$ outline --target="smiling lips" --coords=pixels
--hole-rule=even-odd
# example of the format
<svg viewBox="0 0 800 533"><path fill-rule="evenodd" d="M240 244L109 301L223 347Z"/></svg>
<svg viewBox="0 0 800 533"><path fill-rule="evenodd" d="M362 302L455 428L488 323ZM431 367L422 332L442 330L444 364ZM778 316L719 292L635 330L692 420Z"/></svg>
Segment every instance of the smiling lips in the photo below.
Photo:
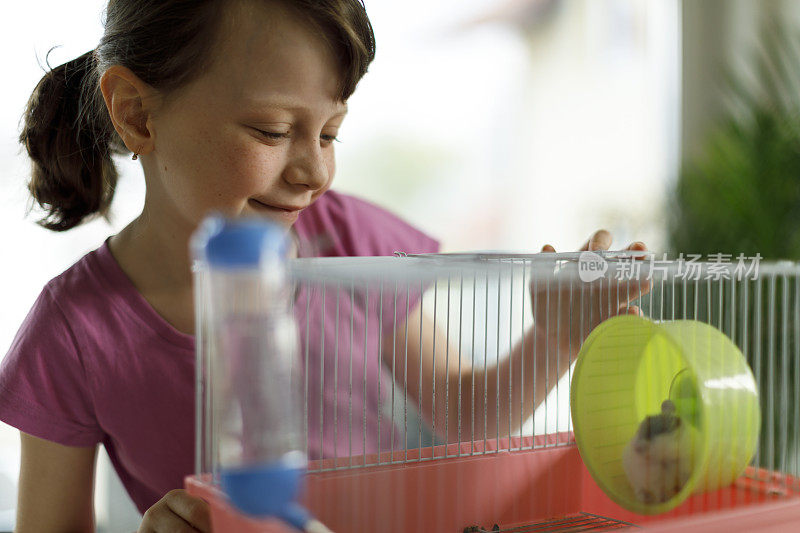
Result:
<svg viewBox="0 0 800 533"><path fill-rule="evenodd" d="M301 211L305 206L298 207L294 206L275 206L266 204L255 199L252 198L248 200L248 204L259 211L267 213L271 216L287 222L292 223L296 221Z"/></svg>

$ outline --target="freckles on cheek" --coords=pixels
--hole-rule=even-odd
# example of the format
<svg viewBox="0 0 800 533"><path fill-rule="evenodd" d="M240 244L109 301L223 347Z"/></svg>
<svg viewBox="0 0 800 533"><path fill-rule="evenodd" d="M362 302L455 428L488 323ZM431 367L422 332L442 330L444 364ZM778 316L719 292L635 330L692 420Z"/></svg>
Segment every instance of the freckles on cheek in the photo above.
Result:
<svg viewBox="0 0 800 533"><path fill-rule="evenodd" d="M229 186L241 192L248 194L263 192L271 181L278 168L276 154L269 152L277 149L253 143L253 146L240 145L232 146L226 152L225 157L221 159Z"/></svg>
<svg viewBox="0 0 800 533"><path fill-rule="evenodd" d="M332 154L329 161L328 170L329 168L329 184L331 183L334 178L336 169L336 165L335 158Z"/></svg>
<svg viewBox="0 0 800 533"><path fill-rule="evenodd" d="M184 161L184 165L192 170L195 180L204 186L208 187L213 186L215 179L215 175L219 172L218 143L210 132L198 128L193 136L186 139L191 145L183 154L188 160Z"/></svg>
<svg viewBox="0 0 800 533"><path fill-rule="evenodd" d="M333 155L332 155L326 160L326 164L328 175L328 179L326 184L321 190L319 194L326 191L332 186L335 174L336 167L335 162Z"/></svg>

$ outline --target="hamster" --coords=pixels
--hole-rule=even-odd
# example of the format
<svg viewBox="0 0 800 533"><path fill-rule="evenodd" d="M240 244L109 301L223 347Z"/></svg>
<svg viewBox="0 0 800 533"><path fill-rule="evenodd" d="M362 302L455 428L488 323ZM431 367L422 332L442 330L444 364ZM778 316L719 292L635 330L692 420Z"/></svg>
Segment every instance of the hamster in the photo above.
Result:
<svg viewBox="0 0 800 533"><path fill-rule="evenodd" d="M646 504L664 503L680 491L691 476L693 469L697 439L696 430L676 414L673 402L667 400L662 403L662 413L644 418L633 438L624 449L622 460L623 468L638 500Z"/></svg>

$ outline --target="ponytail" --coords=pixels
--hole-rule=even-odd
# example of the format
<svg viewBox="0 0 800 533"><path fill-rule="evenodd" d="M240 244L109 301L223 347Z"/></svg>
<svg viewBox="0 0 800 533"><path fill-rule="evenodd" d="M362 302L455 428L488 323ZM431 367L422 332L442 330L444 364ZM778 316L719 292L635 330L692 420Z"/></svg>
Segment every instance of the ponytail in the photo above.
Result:
<svg viewBox="0 0 800 533"><path fill-rule="evenodd" d="M117 151L115 132L98 91L96 59L91 51L46 73L33 91L24 114L24 125L20 139L32 161L32 177L27 187L35 202L48 213L37 224L54 231L66 231L76 226L92 215L101 215L107 219L118 176L111 157L113 151Z"/></svg>

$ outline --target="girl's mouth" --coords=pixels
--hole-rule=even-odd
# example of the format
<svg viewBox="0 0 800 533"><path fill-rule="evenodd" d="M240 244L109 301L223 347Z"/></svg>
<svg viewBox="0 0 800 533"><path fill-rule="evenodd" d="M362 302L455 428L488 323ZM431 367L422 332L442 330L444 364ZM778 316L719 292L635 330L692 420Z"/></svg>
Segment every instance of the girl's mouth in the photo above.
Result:
<svg viewBox="0 0 800 533"><path fill-rule="evenodd" d="M296 221L301 211L301 208L283 207L277 207L266 204L252 198L250 198L247 203L255 210L281 222L291 224Z"/></svg>

